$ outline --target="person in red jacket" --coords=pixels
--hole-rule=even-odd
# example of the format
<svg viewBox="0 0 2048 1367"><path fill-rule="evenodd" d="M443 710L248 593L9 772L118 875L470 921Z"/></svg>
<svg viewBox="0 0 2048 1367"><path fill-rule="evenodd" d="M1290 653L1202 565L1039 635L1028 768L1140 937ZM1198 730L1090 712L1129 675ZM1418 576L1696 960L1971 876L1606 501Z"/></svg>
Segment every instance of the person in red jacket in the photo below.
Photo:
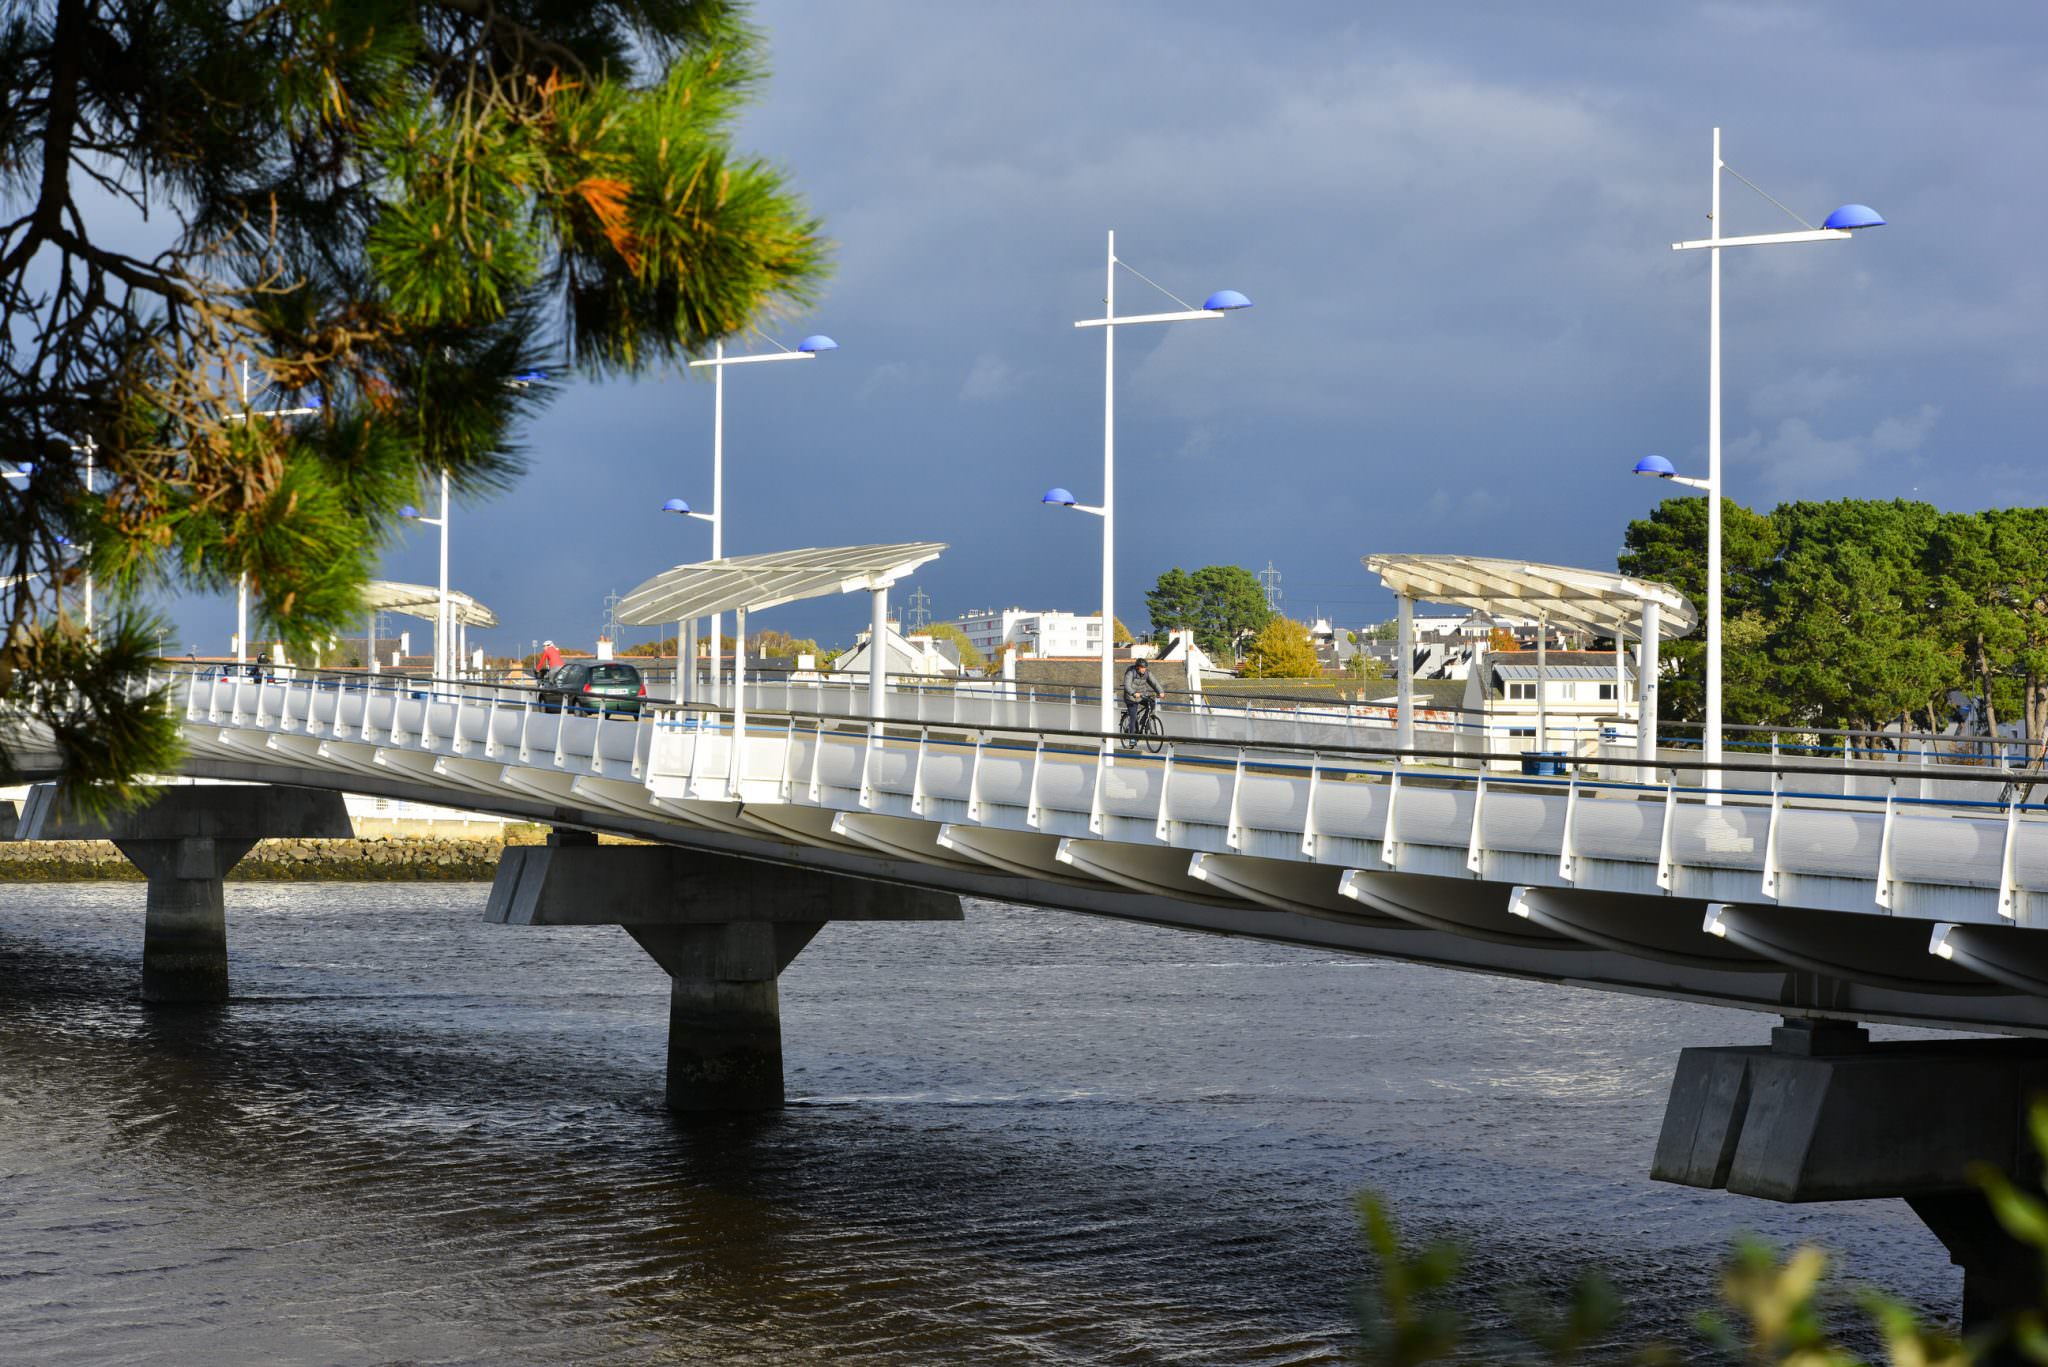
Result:
<svg viewBox="0 0 2048 1367"><path fill-rule="evenodd" d="M543 681L552 671L563 665L563 656L552 640L548 640L543 643L543 647L536 664L538 678Z"/></svg>

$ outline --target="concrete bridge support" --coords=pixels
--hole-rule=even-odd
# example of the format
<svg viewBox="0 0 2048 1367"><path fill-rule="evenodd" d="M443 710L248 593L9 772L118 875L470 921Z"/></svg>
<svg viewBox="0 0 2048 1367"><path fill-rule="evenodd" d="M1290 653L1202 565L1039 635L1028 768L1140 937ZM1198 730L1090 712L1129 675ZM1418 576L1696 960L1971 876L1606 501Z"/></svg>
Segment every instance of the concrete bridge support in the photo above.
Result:
<svg viewBox="0 0 2048 1367"><path fill-rule="evenodd" d="M112 841L147 877L142 982L142 999L156 1005L216 1004L229 998L229 983L223 883L235 864L262 838L347 838L354 834L341 793L270 785L176 785L163 787L149 806L100 818L77 816L64 809L57 784L33 788L17 828L16 838L55 840L104 839Z"/></svg>
<svg viewBox="0 0 2048 1367"><path fill-rule="evenodd" d="M2027 1111L2034 1100L2048 1096L2048 1043L2015 1038L1870 1043L1865 1031L1845 1023L1794 1019L1775 1029L1771 1046L1682 1050L1651 1172L1654 1179L1790 1202L1903 1197L1943 1243L1964 1274L1963 1323L1968 1331L1990 1328L2011 1312L2038 1304L2042 1257L2005 1234L1970 1175L1974 1164L1986 1163L2026 1184L2037 1182L2042 1166L2028 1139Z"/></svg>
<svg viewBox="0 0 2048 1367"><path fill-rule="evenodd" d="M959 897L887 883L664 846L600 846L586 833L561 831L546 845L505 849L489 900L486 919L507 924L563 926L619 925L671 975L666 1099L671 1110L683 1113L757 1112L779 1109L784 1102L778 976L829 920L961 920Z"/></svg>

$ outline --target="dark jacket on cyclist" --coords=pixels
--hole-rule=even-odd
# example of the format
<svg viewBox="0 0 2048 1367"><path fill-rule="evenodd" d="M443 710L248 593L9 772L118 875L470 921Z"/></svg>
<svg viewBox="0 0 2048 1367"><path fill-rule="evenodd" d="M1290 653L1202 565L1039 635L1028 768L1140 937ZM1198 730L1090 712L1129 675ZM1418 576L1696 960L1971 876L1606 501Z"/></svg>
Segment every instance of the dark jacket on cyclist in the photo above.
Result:
<svg viewBox="0 0 2048 1367"><path fill-rule="evenodd" d="M1163 691L1142 661L1135 661L1124 672L1121 678L1120 691L1124 704L1124 730L1135 732L1139 724L1140 711L1147 700L1162 697Z"/></svg>

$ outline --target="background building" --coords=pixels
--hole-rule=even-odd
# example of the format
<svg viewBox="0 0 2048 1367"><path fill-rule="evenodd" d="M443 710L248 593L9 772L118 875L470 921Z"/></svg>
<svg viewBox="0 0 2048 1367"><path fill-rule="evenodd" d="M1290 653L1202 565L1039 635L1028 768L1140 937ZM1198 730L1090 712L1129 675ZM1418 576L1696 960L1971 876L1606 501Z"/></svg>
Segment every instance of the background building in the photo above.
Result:
<svg viewBox="0 0 2048 1367"><path fill-rule="evenodd" d="M970 613L954 622L982 655L992 660L1005 645L1022 654L1046 657L1100 655L1102 638L1101 615L1083 615L1054 611L1030 611L1013 607Z"/></svg>
<svg viewBox="0 0 2048 1367"><path fill-rule="evenodd" d="M955 642L940 640L923 633L901 634L898 622L892 619L885 623L885 671L892 676L957 677L963 672ZM855 647L832 663L834 673L863 677L867 676L870 632L863 630L857 634Z"/></svg>

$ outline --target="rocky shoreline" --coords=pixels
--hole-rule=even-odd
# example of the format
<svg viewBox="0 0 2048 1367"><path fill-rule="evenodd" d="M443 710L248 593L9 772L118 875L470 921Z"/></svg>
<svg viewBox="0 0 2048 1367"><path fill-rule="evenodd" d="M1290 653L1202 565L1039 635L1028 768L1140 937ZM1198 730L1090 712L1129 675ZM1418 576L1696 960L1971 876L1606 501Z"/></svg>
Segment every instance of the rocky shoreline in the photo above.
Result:
<svg viewBox="0 0 2048 1367"><path fill-rule="evenodd" d="M541 843L541 832L480 839L401 837L370 839L288 839L260 841L229 875L229 881L487 881L493 879L500 853L507 844ZM41 842L0 842L0 883L95 881L142 881L141 873L109 841L45 841Z"/></svg>

